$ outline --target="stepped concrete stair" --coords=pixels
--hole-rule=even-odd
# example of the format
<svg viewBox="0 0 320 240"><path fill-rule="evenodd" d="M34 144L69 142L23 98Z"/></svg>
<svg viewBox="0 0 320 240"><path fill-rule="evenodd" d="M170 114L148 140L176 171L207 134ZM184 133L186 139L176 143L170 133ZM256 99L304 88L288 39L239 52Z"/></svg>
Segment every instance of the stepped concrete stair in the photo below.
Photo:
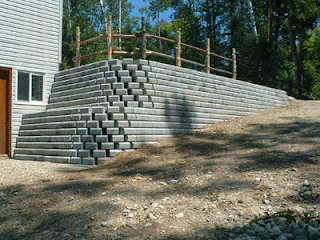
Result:
<svg viewBox="0 0 320 240"><path fill-rule="evenodd" d="M196 132L205 126L222 120L245 115L285 103L288 99L286 92L236 80L177 67L152 61L125 59L117 60L103 61L59 72L55 78L46 111L44 112L24 115L15 151L15 158L22 160L35 160L88 165L99 164L124 151L130 151L144 145L153 143L170 136L179 136Z"/></svg>

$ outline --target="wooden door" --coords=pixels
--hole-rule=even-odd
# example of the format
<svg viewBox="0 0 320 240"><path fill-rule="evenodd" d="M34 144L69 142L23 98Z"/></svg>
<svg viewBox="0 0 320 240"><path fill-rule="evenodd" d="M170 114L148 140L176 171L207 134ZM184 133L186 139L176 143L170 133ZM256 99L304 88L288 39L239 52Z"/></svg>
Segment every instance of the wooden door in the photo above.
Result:
<svg viewBox="0 0 320 240"><path fill-rule="evenodd" d="M0 68L0 154L5 154L12 155L10 154L11 148L11 115L10 117L11 111L11 69L8 69Z"/></svg>

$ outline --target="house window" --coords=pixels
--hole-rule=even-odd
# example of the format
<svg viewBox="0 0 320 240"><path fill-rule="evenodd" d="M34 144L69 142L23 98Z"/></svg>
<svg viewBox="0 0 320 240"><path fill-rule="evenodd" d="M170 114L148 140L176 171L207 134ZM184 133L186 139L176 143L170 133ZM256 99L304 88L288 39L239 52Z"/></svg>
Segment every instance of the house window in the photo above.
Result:
<svg viewBox="0 0 320 240"><path fill-rule="evenodd" d="M23 72L18 71L18 76L17 97L18 102L19 101L32 102L39 102L43 101L43 85L44 79L43 75L39 74Z"/></svg>

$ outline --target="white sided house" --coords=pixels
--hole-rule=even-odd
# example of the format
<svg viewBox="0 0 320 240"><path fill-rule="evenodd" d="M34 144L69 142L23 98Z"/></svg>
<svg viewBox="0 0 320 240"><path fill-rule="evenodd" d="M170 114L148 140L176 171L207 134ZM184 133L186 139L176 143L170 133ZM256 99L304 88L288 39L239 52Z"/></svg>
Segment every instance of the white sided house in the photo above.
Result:
<svg viewBox="0 0 320 240"><path fill-rule="evenodd" d="M61 52L63 0L0 0L0 154L7 154L11 157L15 146L23 114L45 111L54 76L58 72L61 59Z"/></svg>

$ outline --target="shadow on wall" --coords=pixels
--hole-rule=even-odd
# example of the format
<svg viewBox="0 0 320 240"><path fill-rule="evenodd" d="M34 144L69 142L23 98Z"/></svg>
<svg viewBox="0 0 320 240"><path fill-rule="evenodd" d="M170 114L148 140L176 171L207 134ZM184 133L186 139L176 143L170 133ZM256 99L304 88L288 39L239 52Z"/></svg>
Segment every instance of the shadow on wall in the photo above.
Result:
<svg viewBox="0 0 320 240"><path fill-rule="evenodd" d="M168 124L169 129L171 130L170 134L175 137L179 137L179 136L192 133L192 125L193 121L192 116L192 112L195 111L193 107L189 105L187 101L185 96L179 99L179 97L175 95L174 96L174 100L175 98L174 104L169 103L169 101L166 97L165 102L165 115L166 121Z"/></svg>

